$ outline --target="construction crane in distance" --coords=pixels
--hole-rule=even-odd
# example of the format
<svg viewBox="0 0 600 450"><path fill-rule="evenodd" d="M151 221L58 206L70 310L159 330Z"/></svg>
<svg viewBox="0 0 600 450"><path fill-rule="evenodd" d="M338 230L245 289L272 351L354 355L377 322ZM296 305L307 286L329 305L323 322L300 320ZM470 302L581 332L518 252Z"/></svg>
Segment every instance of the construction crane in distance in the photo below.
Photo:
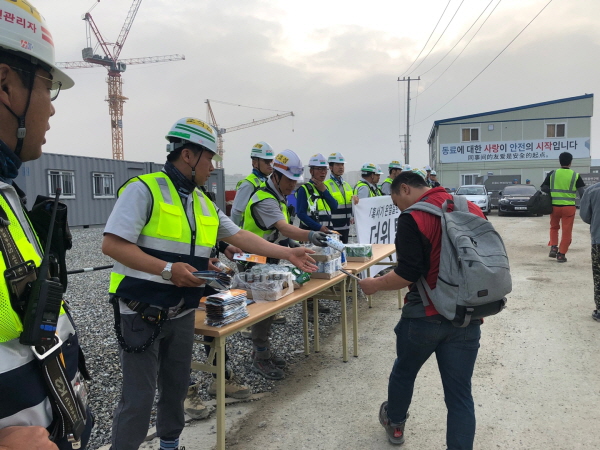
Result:
<svg viewBox="0 0 600 450"><path fill-rule="evenodd" d="M82 51L82 61L56 63L59 68L73 69L97 67L98 65L106 67L108 71L108 76L106 80L108 84L108 95L106 99L109 105L109 113L111 118L112 148L113 159L124 160L123 137L123 104L128 98L123 96L122 89L122 79L121 75L129 64L145 64L184 60L184 55L173 55L123 59L119 59L120 55L142 0L134 0L130 8L117 40L115 43L107 42L102 36L90 13L100 0L82 17L86 22L86 37L87 45ZM92 44L92 34L94 35L104 54L103 56L95 53Z"/></svg>
<svg viewBox="0 0 600 450"><path fill-rule="evenodd" d="M225 104L235 106L243 106L230 103L207 99L205 103L207 104L207 119L215 129L217 133L217 148L218 154L222 157L224 156L223 139L223 134L263 124L288 117L294 117L293 111L280 111L283 114L277 114L277 115L262 119L254 120L250 122L226 128L219 128L210 102ZM222 161L217 161L217 168L222 168L223 164ZM268 110L269 111L277 111L279 110L272 110L261 108L247 107L247 108Z"/></svg>

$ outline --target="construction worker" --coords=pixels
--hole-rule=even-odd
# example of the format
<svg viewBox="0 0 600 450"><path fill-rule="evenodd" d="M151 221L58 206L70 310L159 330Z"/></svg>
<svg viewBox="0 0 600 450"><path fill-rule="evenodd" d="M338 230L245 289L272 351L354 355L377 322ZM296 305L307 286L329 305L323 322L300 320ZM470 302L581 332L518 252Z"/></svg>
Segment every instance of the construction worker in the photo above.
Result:
<svg viewBox="0 0 600 450"><path fill-rule="evenodd" d="M380 188L379 183L381 176L384 172L382 170L380 165L376 165L377 170L376 175L374 178L374 183L377 188L378 194L378 196L380 196L384 195Z"/></svg>
<svg viewBox="0 0 600 450"><path fill-rule="evenodd" d="M426 173L426 181L428 186L431 187L432 181L430 175L432 170L430 165L423 166Z"/></svg>
<svg viewBox="0 0 600 450"><path fill-rule="evenodd" d="M333 228L332 217L332 212L336 211L338 206L337 202L328 190L324 182L327 176L328 166L327 161L322 154L318 153L310 157L308 165L311 177L308 183L303 184L296 192L297 206L297 215L301 222L299 228L323 232L329 234ZM319 303L318 310L321 313L329 313L331 308ZM309 312L312 313L312 299L308 299L309 303Z"/></svg>
<svg viewBox="0 0 600 450"><path fill-rule="evenodd" d="M252 194L258 187L266 181L273 171L272 165L274 153L272 147L264 141L260 141L252 147L251 152L252 173L245 178L239 181L236 187L236 194L231 211L231 219L236 225L241 226L242 221L245 209Z"/></svg>
<svg viewBox="0 0 600 450"><path fill-rule="evenodd" d="M408 164L404 164L402 168L402 171L405 172L412 171L412 169L410 165Z"/></svg>
<svg viewBox="0 0 600 450"><path fill-rule="evenodd" d="M388 166L389 175L382 184L380 189L383 195L391 195L391 185L394 179L398 174L402 172L402 164L398 161L392 161Z"/></svg>
<svg viewBox="0 0 600 450"><path fill-rule="evenodd" d="M24 449L71 450L75 448L86 448L94 422L87 405L87 396L84 378L89 379L72 317L66 304L59 298L50 299L67 286L47 278L61 275L52 267L44 273L39 270L44 253L36 230L28 219L25 210L25 195L14 183L22 163L40 158L50 117L56 113L53 104L61 89L70 89L75 82L56 66L53 45L48 25L37 9L28 2L1 0L0 5L4 19L0 25L0 210L2 220L0 238L2 275L0 284L0 449ZM26 286L37 278L43 279L53 290L43 297L31 295ZM36 312L43 315L43 327L51 327L41 332L32 313ZM48 233L35 225L41 236ZM53 239L60 237L54 227ZM38 305L30 309L34 300ZM63 136L64 144L69 137Z"/></svg>
<svg viewBox="0 0 600 450"><path fill-rule="evenodd" d="M297 201L297 215L301 222L300 228L330 233L332 228L331 216L338 206L337 202L330 193L324 183L327 176L328 166L327 160L319 153L312 156L309 160L309 169L311 177L308 183L304 184L297 190L295 194Z"/></svg>
<svg viewBox="0 0 600 450"><path fill-rule="evenodd" d="M431 170L430 175L431 185L429 186L433 188L441 186L437 179L437 173L435 170Z"/></svg>
<svg viewBox="0 0 600 450"><path fill-rule="evenodd" d="M301 161L295 152L291 150L284 150L276 156L273 164L274 172L264 186L258 188L252 196L244 214L243 229L251 232L269 242L273 242L293 246L299 245L294 240L308 241L317 246L326 246L326 234L320 231L307 230L291 225L286 199L295 189L297 182L302 182L304 169ZM284 378L285 359L277 355L270 347L269 333L273 318L268 318L252 326L253 358L251 370L269 379L278 380Z"/></svg>
<svg viewBox="0 0 600 450"><path fill-rule="evenodd" d="M374 163L364 163L361 169L361 173L362 179L355 185L354 192L355 198L353 199L354 203L358 203L359 199L379 196L380 192L375 182L375 180L378 175L378 170Z"/></svg>
<svg viewBox="0 0 600 450"><path fill-rule="evenodd" d="M332 197L336 200L338 206L336 210L332 212L331 218L333 229L341 235L341 241L346 244L348 240L351 222L353 221L352 214L352 203L353 191L351 185L342 179L345 168L345 159L341 153L337 152L329 155L328 162L331 174L329 178L325 180L325 184Z"/></svg>
<svg viewBox="0 0 600 450"><path fill-rule="evenodd" d="M241 230L198 188L204 185L214 169L212 159L218 160L215 130L203 121L188 116L175 122L166 135L168 156L162 171L131 178L119 190L119 197L107 222L101 251L115 260L109 290L115 317L115 328L118 339L123 378L121 396L113 415L112 448L116 450L137 450L146 437L157 384L159 394L156 426L161 448L178 449L179 436L185 425L183 404L188 391L194 334L195 310L204 292L205 281L195 276L194 272L211 268L209 257L218 240L223 240L245 251L288 260L303 270L314 271L316 267L305 248L290 249L268 243L251 233Z"/></svg>

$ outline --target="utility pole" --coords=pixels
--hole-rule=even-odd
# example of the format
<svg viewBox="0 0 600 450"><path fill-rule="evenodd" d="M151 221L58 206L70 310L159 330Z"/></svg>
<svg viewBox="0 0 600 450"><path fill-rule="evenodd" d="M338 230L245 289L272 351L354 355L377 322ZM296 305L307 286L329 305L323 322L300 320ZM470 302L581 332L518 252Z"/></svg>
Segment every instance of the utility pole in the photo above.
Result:
<svg viewBox="0 0 600 450"><path fill-rule="evenodd" d="M398 77L398 81L408 81L407 90L407 108L406 123L406 127L405 156L405 163L408 164L409 162L410 133L409 129L410 107L410 84L411 80L415 81L419 81L420 77L415 79L408 77L409 78L403 77L402 80Z"/></svg>

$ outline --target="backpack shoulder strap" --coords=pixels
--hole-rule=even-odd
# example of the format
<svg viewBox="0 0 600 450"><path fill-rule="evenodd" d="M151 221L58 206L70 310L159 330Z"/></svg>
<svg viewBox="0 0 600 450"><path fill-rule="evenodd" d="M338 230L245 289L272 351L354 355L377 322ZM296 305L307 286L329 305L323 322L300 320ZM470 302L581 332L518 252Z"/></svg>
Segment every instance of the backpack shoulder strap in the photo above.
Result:
<svg viewBox="0 0 600 450"><path fill-rule="evenodd" d="M459 195L454 195L453 193L454 211L456 211L469 212L468 203L468 202L465 196Z"/></svg>
<svg viewBox="0 0 600 450"><path fill-rule="evenodd" d="M442 208L436 206L432 204L423 201L419 201L406 209L403 213L414 211L421 211L429 213L438 216L442 217Z"/></svg>

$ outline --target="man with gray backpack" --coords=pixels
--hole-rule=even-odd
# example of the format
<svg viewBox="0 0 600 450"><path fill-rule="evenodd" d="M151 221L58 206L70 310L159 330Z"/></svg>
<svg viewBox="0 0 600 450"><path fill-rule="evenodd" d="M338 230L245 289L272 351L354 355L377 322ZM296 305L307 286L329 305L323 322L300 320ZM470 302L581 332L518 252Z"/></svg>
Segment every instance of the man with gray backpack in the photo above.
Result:
<svg viewBox="0 0 600 450"><path fill-rule="evenodd" d="M365 294L370 295L382 290L396 290L410 286L402 311L401 319L395 328L397 357L390 376L388 387L388 399L380 407L379 418L390 442L397 445L405 443L404 430L412 397L415 379L422 365L435 353L443 384L445 401L448 412L446 440L447 450L469 450L473 448L475 432L475 414L471 388L471 380L479 347L480 327L483 317L498 313L503 309L506 302L505 296L512 288L508 260L502 240L477 205L447 193L443 187L430 188L421 174L404 171L393 180L391 198L402 213L398 219L395 243L398 263L395 270L379 278L366 278L359 283Z"/></svg>

